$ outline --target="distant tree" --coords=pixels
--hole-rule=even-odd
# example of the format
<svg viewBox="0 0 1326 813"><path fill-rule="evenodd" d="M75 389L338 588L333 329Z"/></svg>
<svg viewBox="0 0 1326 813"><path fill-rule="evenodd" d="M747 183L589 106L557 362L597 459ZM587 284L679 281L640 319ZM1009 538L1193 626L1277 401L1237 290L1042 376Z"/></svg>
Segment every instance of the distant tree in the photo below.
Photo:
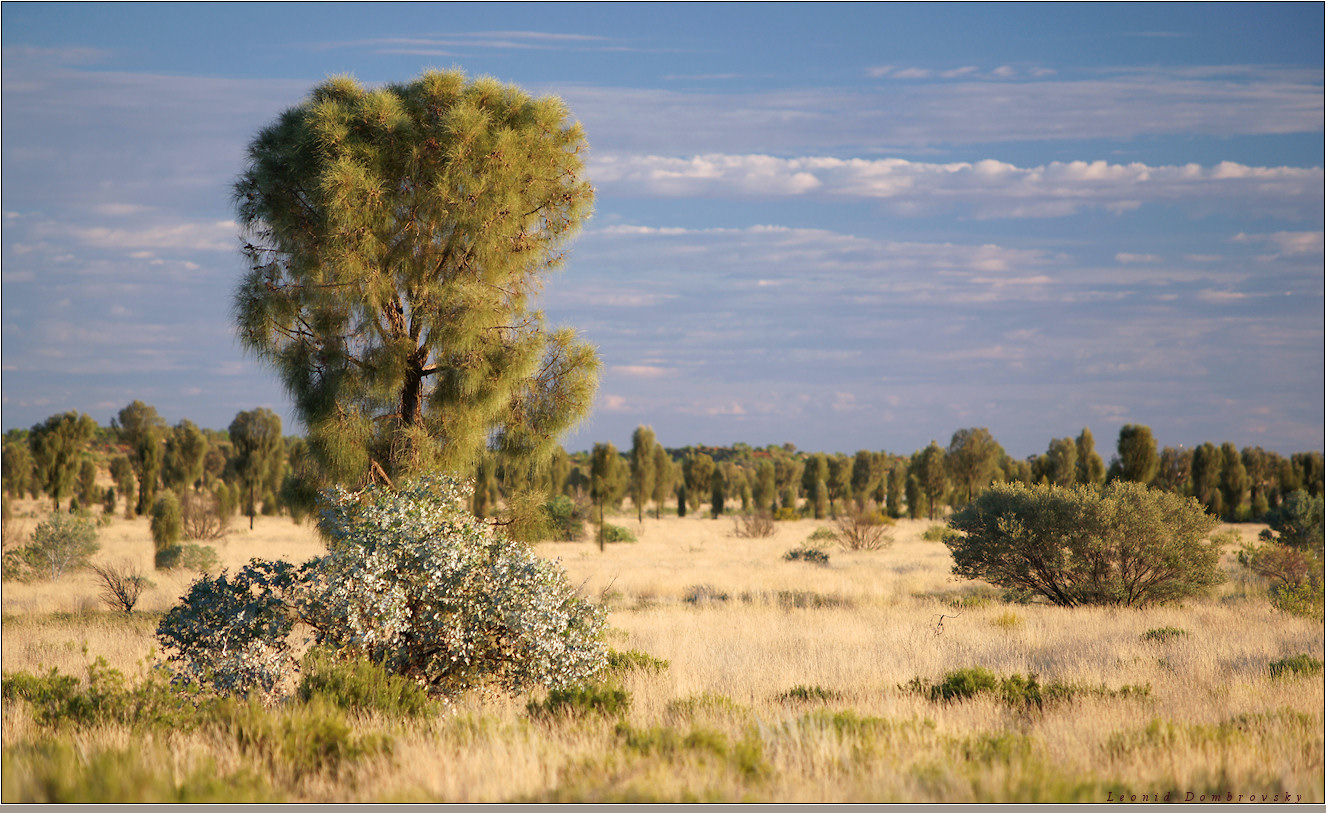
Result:
<svg viewBox="0 0 1326 813"><path fill-rule="evenodd" d="M901 458L892 458L889 462L887 473L887 510L889 517L901 518L905 493L906 473L906 464Z"/></svg>
<svg viewBox="0 0 1326 813"><path fill-rule="evenodd" d="M180 491L193 487L203 478L205 461L209 446L207 438L197 426L187 419L183 419L166 435L162 475L162 479L167 487Z"/></svg>
<svg viewBox="0 0 1326 813"><path fill-rule="evenodd" d="M1071 486L1076 483L1078 470L1077 462L1077 445L1072 438L1052 439L1043 460L1041 467L1041 474L1049 484L1060 486Z"/></svg>
<svg viewBox="0 0 1326 813"><path fill-rule="evenodd" d="M969 502L994 481L1003 450L985 426L957 430L952 437L944 461L961 505Z"/></svg>
<svg viewBox="0 0 1326 813"><path fill-rule="evenodd" d="M1291 457L1292 466L1297 476L1298 484L1312 497L1323 497L1323 454L1319 451L1294 453Z"/></svg>
<svg viewBox="0 0 1326 813"><path fill-rule="evenodd" d="M500 495L497 476L497 462L491 454L486 454L479 457L475 465L474 485L471 503L471 511L478 519L483 519L495 513Z"/></svg>
<svg viewBox="0 0 1326 813"><path fill-rule="evenodd" d="M1151 483L1154 487L1177 494L1186 494L1191 479L1193 450L1166 446L1161 450L1156 476Z"/></svg>
<svg viewBox="0 0 1326 813"><path fill-rule="evenodd" d="M756 467L754 479L751 488L755 511L761 514L771 513L776 494L776 473L774 464L768 460L761 460Z"/></svg>
<svg viewBox="0 0 1326 813"><path fill-rule="evenodd" d="M678 482L676 489L676 493L678 517L685 517L687 509L687 492L684 480Z"/></svg>
<svg viewBox="0 0 1326 813"><path fill-rule="evenodd" d="M570 458L563 447L559 444L553 451L548 467L549 475L549 494L553 496L565 494L572 467Z"/></svg>
<svg viewBox="0 0 1326 813"><path fill-rule="evenodd" d="M610 443L596 443L593 449L591 461L591 484L590 497L599 508L599 541L601 552L605 547L604 530L604 505L615 501L625 488L627 479L621 475L621 459L615 446Z"/></svg>
<svg viewBox="0 0 1326 813"><path fill-rule="evenodd" d="M813 515L815 519L826 519L828 508L828 492L827 488L828 470L827 456L822 453L816 453L807 460L802 477L802 490L812 502L813 508ZM824 485L824 499L820 500L820 484Z"/></svg>
<svg viewBox="0 0 1326 813"><path fill-rule="evenodd" d="M1220 450L1222 459L1220 487L1226 517L1235 518L1248 490L1249 479L1240 454L1232 442L1224 442Z"/></svg>
<svg viewBox="0 0 1326 813"><path fill-rule="evenodd" d="M247 495L246 514L250 519L250 529L253 528L257 498L269 489L275 490L275 485L269 481L273 466L273 459L284 454L284 446L280 417L269 409L261 407L250 411L240 411L230 425L228 431L236 453L235 462L241 484Z"/></svg>
<svg viewBox="0 0 1326 813"><path fill-rule="evenodd" d="M725 507L726 480L722 466L714 466L711 476L711 504L712 518L717 519L723 514Z"/></svg>
<svg viewBox="0 0 1326 813"><path fill-rule="evenodd" d="M101 501L100 490L96 484L96 479L98 472L98 468L94 461L89 458L85 457L80 461L77 483L77 496L81 506L88 507Z"/></svg>
<svg viewBox="0 0 1326 813"><path fill-rule="evenodd" d="M928 515L931 520L935 519L949 486L944 449L933 440L927 448L916 453L913 458L913 472L928 509Z"/></svg>
<svg viewBox="0 0 1326 813"><path fill-rule="evenodd" d="M805 463L790 456L785 448L774 458L775 480L781 507L796 510L797 504L799 487L802 481Z"/></svg>
<svg viewBox="0 0 1326 813"><path fill-rule="evenodd" d="M94 433L96 425L91 417L71 411L48 417L45 422L31 427L29 439L37 480L52 499L57 511L62 498L67 494L72 494L84 449Z"/></svg>
<svg viewBox="0 0 1326 813"><path fill-rule="evenodd" d="M27 439L11 440L4 443L2 464L4 489L12 498L17 499L37 487L34 469L34 463Z"/></svg>
<svg viewBox="0 0 1326 813"><path fill-rule="evenodd" d="M632 448L630 462L631 472L630 489L633 502L637 510L638 521L642 522L646 504L653 494L656 476L654 452L657 444L655 434L651 427L642 425L637 427L632 436Z"/></svg>
<svg viewBox="0 0 1326 813"><path fill-rule="evenodd" d="M153 407L136 400L119 411L117 418L112 419L112 428L116 430L120 443L129 446L129 460L138 480L138 497L136 513L142 516L150 511L155 501L156 489L164 457L162 445L166 424Z"/></svg>
<svg viewBox="0 0 1326 813"><path fill-rule="evenodd" d="M135 481L133 468L128 457L120 454L111 459L110 468L110 474L116 485L117 489L125 500L125 519L132 519L135 515L134 501L135 493Z"/></svg>
<svg viewBox="0 0 1326 813"><path fill-rule="evenodd" d="M1210 512L1218 516L1223 513L1223 496L1219 490L1224 459L1223 455L1219 449L1209 442L1201 445L1193 450L1191 466L1191 487L1193 496Z"/></svg>
<svg viewBox="0 0 1326 813"><path fill-rule="evenodd" d="M875 462L871 453L867 450L858 450L853 458L851 473L851 490L855 498L859 510L863 510L871 492L873 491L877 475Z"/></svg>
<svg viewBox="0 0 1326 813"><path fill-rule="evenodd" d="M909 518L918 520L922 516L928 514L928 506L917 475L913 470L915 466L909 466L906 478L905 489ZM920 453L919 451L912 457L912 462L915 463Z"/></svg>
<svg viewBox="0 0 1326 813"><path fill-rule="evenodd" d="M1250 509L1251 518L1255 520L1264 516L1270 508L1270 495L1274 489L1277 467L1274 455L1259 447L1245 447L1241 452L1241 457L1245 471L1248 477Z"/></svg>
<svg viewBox="0 0 1326 813"><path fill-rule="evenodd" d="M852 499L851 473L853 460L842 453L836 453L827 457L828 467L828 476L826 483L828 489L830 513L836 516L838 503L843 503Z"/></svg>
<svg viewBox="0 0 1326 813"><path fill-rule="evenodd" d="M1076 483L1097 487L1102 486L1106 478L1106 468L1102 458L1095 450L1094 438L1089 428L1085 426L1076 439L1077 462Z"/></svg>
<svg viewBox="0 0 1326 813"><path fill-rule="evenodd" d="M655 478L653 491L651 495L655 505L656 519L661 519L661 511L665 498L672 490L675 480L675 467L671 458L662 445L656 442L653 450Z"/></svg>
<svg viewBox="0 0 1326 813"><path fill-rule="evenodd" d="M1128 424L1121 428L1117 445L1117 456L1111 465L1114 475L1113 479L1122 479L1147 485L1153 480L1158 469L1159 459L1156 442L1148 426Z"/></svg>
<svg viewBox="0 0 1326 813"><path fill-rule="evenodd" d="M254 138L234 194L249 270L234 295L233 308L243 346L277 370L307 431L310 450L327 477L338 482L390 481L400 476L429 471L469 472L489 443L503 461L545 462L560 435L590 410L599 364L594 350L568 330L547 331L528 301L563 258L563 246L592 210L593 191L584 175L585 134L556 97L532 99L518 88L487 78L470 80L458 72L427 72L412 82L366 89L348 76L328 79Z"/></svg>
<svg viewBox="0 0 1326 813"><path fill-rule="evenodd" d="M704 496L708 494L714 462L711 456L697 450L691 452L683 462L683 474L689 507L692 511L697 510L702 504Z"/></svg>

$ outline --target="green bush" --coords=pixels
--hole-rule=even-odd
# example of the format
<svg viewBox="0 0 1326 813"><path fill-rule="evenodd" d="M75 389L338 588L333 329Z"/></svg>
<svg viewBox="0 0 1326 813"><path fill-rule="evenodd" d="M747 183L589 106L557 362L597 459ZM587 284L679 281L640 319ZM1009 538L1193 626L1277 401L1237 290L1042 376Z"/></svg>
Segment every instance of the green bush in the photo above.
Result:
<svg viewBox="0 0 1326 813"><path fill-rule="evenodd" d="M1323 496L1312 497L1306 491L1300 490L1289 494L1277 508L1267 514L1266 520L1271 530L1276 532L1280 543L1293 548L1320 556L1323 549Z"/></svg>
<svg viewBox="0 0 1326 813"><path fill-rule="evenodd" d="M567 495L558 495L544 502L542 508L552 532L552 538L557 541L578 541L585 537L585 520L584 511Z"/></svg>
<svg viewBox="0 0 1326 813"><path fill-rule="evenodd" d="M784 559L788 561L801 561L823 566L827 566L829 559L829 553L813 547L799 547L791 550L784 554Z"/></svg>
<svg viewBox="0 0 1326 813"><path fill-rule="evenodd" d="M1164 643L1182 637L1186 637L1189 633L1185 630L1167 625L1166 627L1151 629L1141 635L1142 640L1155 643Z"/></svg>
<svg viewBox="0 0 1326 813"><path fill-rule="evenodd" d="M838 535L830 528L823 526L819 526L811 534L806 541L810 543L836 544L839 540Z"/></svg>
<svg viewBox="0 0 1326 813"><path fill-rule="evenodd" d="M921 538L926 541L937 542L945 542L957 536L955 532L943 525L936 524L930 526L921 534Z"/></svg>
<svg viewBox="0 0 1326 813"><path fill-rule="evenodd" d="M839 691L827 689L816 685L798 685L787 691L780 693L777 699L783 702L808 703L814 702L823 703L841 699L844 695Z"/></svg>
<svg viewBox="0 0 1326 813"><path fill-rule="evenodd" d="M315 647L306 654L302 662L301 677L297 692L301 700L307 702L319 699L339 708L352 711L371 711L394 717L419 717L432 707L426 689L417 682L389 673L380 666L362 658L354 657L343 659L327 649Z"/></svg>
<svg viewBox="0 0 1326 813"><path fill-rule="evenodd" d="M1321 620L1323 616L1323 610L1326 605L1326 591L1322 581L1297 584L1273 585L1270 590L1271 605L1277 610L1292 615Z"/></svg>
<svg viewBox="0 0 1326 813"><path fill-rule="evenodd" d="M984 693L994 694L1007 705L1021 710L1040 709L1048 703L1067 703L1081 694L1107 698L1126 698L1143 699L1150 696L1150 686L1125 685L1117 689L1110 689L1104 685L1094 686L1053 681L1042 685L1035 674L1024 676L1017 674L1002 678L984 667L970 667L946 673L938 684L928 683L917 677L899 688L925 696L935 702L950 702L968 699Z"/></svg>
<svg viewBox="0 0 1326 813"><path fill-rule="evenodd" d="M630 650L623 652L615 650L609 650L607 658L607 665L605 669L605 677L620 677L631 671L637 671L658 673L670 667L670 662L636 650Z"/></svg>
<svg viewBox="0 0 1326 813"><path fill-rule="evenodd" d="M66 572L88 567L90 558L100 549L95 522L88 519L56 511L37 525L32 534L30 543L21 550L20 558L27 571L35 577L57 580Z"/></svg>
<svg viewBox="0 0 1326 813"><path fill-rule="evenodd" d="M1270 663L1269 668L1271 678L1288 677L1311 676L1322 674L1323 670L1323 661L1315 658L1305 653L1301 653Z"/></svg>
<svg viewBox="0 0 1326 813"><path fill-rule="evenodd" d="M602 529L602 538L605 543L636 542L637 540L635 536L630 530L620 526L604 523Z"/></svg>
<svg viewBox="0 0 1326 813"><path fill-rule="evenodd" d="M983 580L1001 587L1031 589L1060 606L1101 605L1138 606L1173 602L1204 592L1225 578L1219 568L1220 547L1203 540L1219 520L1206 514L1198 501L1126 481L1115 481L1100 492L1088 487L1029 486L1017 483L995 485L949 519L949 526L962 534L944 542L954 555L954 575Z"/></svg>
<svg viewBox="0 0 1326 813"><path fill-rule="evenodd" d="M577 716L598 715L623 717L629 709L631 700L629 694L619 687L595 684L588 684L552 690L542 702L531 700L527 703L527 712L532 717Z"/></svg>
<svg viewBox="0 0 1326 813"><path fill-rule="evenodd" d="M183 533L183 518L182 509L178 499L173 492L167 491L157 498L151 510L150 528L156 552L160 552L178 545Z"/></svg>
<svg viewBox="0 0 1326 813"><path fill-rule="evenodd" d="M970 698L981 692L992 691L998 688L1000 680L991 670L978 666L953 671L946 674L941 682L931 688L929 693L932 700L945 702Z"/></svg>

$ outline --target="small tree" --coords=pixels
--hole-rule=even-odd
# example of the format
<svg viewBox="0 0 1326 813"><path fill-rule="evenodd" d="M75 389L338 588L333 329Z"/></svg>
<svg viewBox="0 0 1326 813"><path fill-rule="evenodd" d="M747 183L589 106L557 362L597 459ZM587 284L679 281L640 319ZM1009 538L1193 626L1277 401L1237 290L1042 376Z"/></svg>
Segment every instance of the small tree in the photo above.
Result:
<svg viewBox="0 0 1326 813"><path fill-rule="evenodd" d="M154 559L155 566L159 569L169 569L178 561L180 540L183 532L183 524L181 507L178 499L173 492L167 491L155 500L151 513L150 528L154 543L155 554Z"/></svg>
<svg viewBox="0 0 1326 813"><path fill-rule="evenodd" d="M127 614L131 613L143 590L151 584L146 578L142 576L136 565L127 560L120 564L93 565L92 569L97 575L102 587L100 595L104 602L113 609L118 609Z"/></svg>
<svg viewBox="0 0 1326 813"><path fill-rule="evenodd" d="M1061 488L1052 486L997 485L950 519L948 525L961 533L945 541L954 555L954 575L987 580L997 586L1030 590L1061 606L1108 604L1130 606L1171 602L1202 592L1224 578L1219 568L1220 545L1202 540L1218 523L1193 499L1149 489L1139 483L1117 480L1099 493L1088 487Z"/></svg>
<svg viewBox="0 0 1326 813"><path fill-rule="evenodd" d="M72 494L82 459L83 449L96 430L96 423L87 415L71 411L62 414L50 416L44 423L33 426L29 438L38 482L53 500L54 508L58 510L61 499L67 494Z"/></svg>
<svg viewBox="0 0 1326 813"><path fill-rule="evenodd" d="M711 475L710 489L711 493L711 515L715 520L724 513L726 482L722 466L715 465Z"/></svg>
<svg viewBox="0 0 1326 813"><path fill-rule="evenodd" d="M632 436L632 448L630 460L630 494L637 510L638 521L642 522L646 504L653 494L655 480L657 476L655 460L656 439L651 427L642 425L637 427Z"/></svg>
<svg viewBox="0 0 1326 813"><path fill-rule="evenodd" d="M95 525L91 520L56 511L38 524L33 532L31 541L23 550L22 559L35 574L58 581L65 572L86 567L90 558L100 549Z"/></svg>
<svg viewBox="0 0 1326 813"><path fill-rule="evenodd" d="M671 458L661 444L656 442L653 451L655 477L652 495L655 505L656 519L660 519L663 503L667 495L671 493L675 478L675 467Z"/></svg>

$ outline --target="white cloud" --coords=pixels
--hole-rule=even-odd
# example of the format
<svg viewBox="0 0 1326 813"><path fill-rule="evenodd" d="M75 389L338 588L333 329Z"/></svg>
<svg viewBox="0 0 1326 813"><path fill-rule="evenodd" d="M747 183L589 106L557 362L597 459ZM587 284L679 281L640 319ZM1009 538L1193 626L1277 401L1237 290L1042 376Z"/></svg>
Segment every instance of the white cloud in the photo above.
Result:
<svg viewBox="0 0 1326 813"><path fill-rule="evenodd" d="M1177 203L1203 211L1217 206L1254 212L1274 210L1283 215L1312 219L1320 213L1323 176L1321 168L1255 167L1226 162L1215 165L1152 166L1142 163L1116 164L1103 161L1075 161L1023 167L1000 161L932 163L893 158L876 159L820 157L782 158L765 155L712 154L682 158L654 155L600 155L590 161L589 176L597 183L619 192L674 197L811 197L827 199L857 198L883 201L899 214L926 213L958 206L972 207L979 218L1062 217L1094 206L1122 212L1147 203ZM1307 239L1292 234L1279 242L1305 244Z"/></svg>
<svg viewBox="0 0 1326 813"><path fill-rule="evenodd" d="M629 377L640 378L657 378L671 375L674 371L669 368L651 365L615 365L610 368L612 372Z"/></svg>
<svg viewBox="0 0 1326 813"><path fill-rule="evenodd" d="M1276 247L1278 254L1296 256L1321 256L1326 249L1322 231L1310 231L1298 232L1283 231L1267 234L1252 234L1240 233L1231 238L1234 243L1265 243Z"/></svg>

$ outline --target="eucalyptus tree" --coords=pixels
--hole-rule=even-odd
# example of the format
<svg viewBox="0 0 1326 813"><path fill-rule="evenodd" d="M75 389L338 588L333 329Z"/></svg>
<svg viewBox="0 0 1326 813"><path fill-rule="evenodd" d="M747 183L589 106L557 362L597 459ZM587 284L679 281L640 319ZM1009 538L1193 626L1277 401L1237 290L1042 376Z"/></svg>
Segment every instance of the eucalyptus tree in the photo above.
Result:
<svg viewBox="0 0 1326 813"><path fill-rule="evenodd" d="M1048 484L1065 487L1074 485L1077 481L1078 469L1078 447L1072 438L1052 439L1046 453L1040 460L1039 474L1043 476Z"/></svg>
<svg viewBox="0 0 1326 813"><path fill-rule="evenodd" d="M547 275L563 264L566 243L592 210L593 190L584 176L585 133L557 97L532 98L516 87L455 72L429 72L410 82L368 89L347 77L330 78L252 139L234 195L248 269L233 297L233 312L243 347L276 369L307 432L308 446L324 477L341 482L382 482L434 469L467 474L487 447L509 462L533 464L552 456L559 436L588 412L600 369L596 353L569 329L547 330L541 313L528 307Z"/></svg>
<svg viewBox="0 0 1326 813"><path fill-rule="evenodd" d="M638 521L642 522L646 503L653 495L656 476L655 455L656 437L651 427L639 425L633 433L632 437L630 493L637 510Z"/></svg>
<svg viewBox="0 0 1326 813"><path fill-rule="evenodd" d="M187 419L183 419L166 435L163 465L162 478L166 486L178 490L192 487L203 478L205 461L209 448L209 441L201 429Z"/></svg>
<svg viewBox="0 0 1326 813"><path fill-rule="evenodd" d="M1222 496L1225 514L1230 518L1234 518L1243 502L1251 483L1241 455L1233 443L1225 441L1220 448L1222 460L1221 474L1219 486Z"/></svg>
<svg viewBox="0 0 1326 813"><path fill-rule="evenodd" d="M929 519L935 520L945 494L949 487L948 470L945 451L938 445L937 441L932 440L931 444L925 449L913 454L911 470L916 479L920 494L924 499Z"/></svg>
<svg viewBox="0 0 1326 813"><path fill-rule="evenodd" d="M714 463L712 457L706 453L694 449L687 457L682 464L686 495L689 509L693 511L698 509L702 505L705 495L709 493Z"/></svg>
<svg viewBox="0 0 1326 813"><path fill-rule="evenodd" d="M1193 451L1191 461L1191 493L1212 513L1220 516L1223 512L1224 502L1223 496L1219 489L1224 460L1219 448L1208 442L1196 447Z"/></svg>
<svg viewBox="0 0 1326 813"><path fill-rule="evenodd" d="M85 414L71 411L50 416L44 422L31 427L29 441L37 480L58 510L61 499L74 488L85 447L95 432L96 422Z"/></svg>
<svg viewBox="0 0 1326 813"><path fill-rule="evenodd" d="M815 453L807 459L802 478L802 489L813 506L813 519L823 519L827 516L828 502L827 480L828 476L828 461L825 453ZM823 493L821 496L821 486L823 486Z"/></svg>
<svg viewBox="0 0 1326 813"><path fill-rule="evenodd" d="M757 513L766 514L771 513L776 495L776 471L773 462L766 460L761 460L756 467L751 488L754 506Z"/></svg>
<svg viewBox="0 0 1326 813"><path fill-rule="evenodd" d="M590 468L591 472L590 496L599 509L599 541L601 552L604 548L604 504L615 501L624 490L628 479L621 474L622 462L615 446L610 443L596 443L593 449Z"/></svg>
<svg viewBox="0 0 1326 813"><path fill-rule="evenodd" d="M110 476L116 484L116 488L125 501L125 519L132 519L135 514L135 477L132 465L129 458L124 455L117 455L110 460Z"/></svg>
<svg viewBox="0 0 1326 813"><path fill-rule="evenodd" d="M36 487L34 465L28 439L17 439L4 442L2 461L3 480L4 490L15 499L19 499Z"/></svg>

